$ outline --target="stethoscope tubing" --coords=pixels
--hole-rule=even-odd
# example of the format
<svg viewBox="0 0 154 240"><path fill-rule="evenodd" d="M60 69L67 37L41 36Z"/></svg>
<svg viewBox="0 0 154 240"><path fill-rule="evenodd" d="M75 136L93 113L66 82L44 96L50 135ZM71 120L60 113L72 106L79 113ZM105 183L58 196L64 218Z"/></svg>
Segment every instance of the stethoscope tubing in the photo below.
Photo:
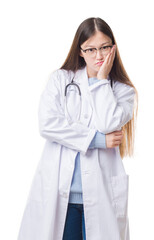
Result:
<svg viewBox="0 0 154 240"><path fill-rule="evenodd" d="M81 112L82 99L81 98L81 92L80 88L77 83L76 83L72 80L74 80L74 76L71 81L72 82L66 85L64 95L65 107L67 115L67 118L70 124L71 123L73 122L68 110L67 101L67 93L68 87L72 85L76 87L77 87L80 98L80 106L79 113L77 121L79 121L80 120Z"/></svg>
<svg viewBox="0 0 154 240"><path fill-rule="evenodd" d="M76 84L73 80L74 78L73 76L71 83L67 84L65 88L65 91L64 95L66 98L67 92L67 88L71 85L73 85L77 87L78 89L79 94L81 97L81 92L80 88L77 83Z"/></svg>
<svg viewBox="0 0 154 240"><path fill-rule="evenodd" d="M80 88L77 83L76 83L72 80L74 80L74 76L71 81L72 82L66 85L64 95L65 107L67 115L67 118L69 122L73 122L71 121L71 117L68 110L67 103L67 91L68 87L72 85L77 87L80 98L80 105L79 116L77 121L79 121L81 114L81 107L82 103L81 96L81 92ZM111 81L111 89L112 87L112 79Z"/></svg>

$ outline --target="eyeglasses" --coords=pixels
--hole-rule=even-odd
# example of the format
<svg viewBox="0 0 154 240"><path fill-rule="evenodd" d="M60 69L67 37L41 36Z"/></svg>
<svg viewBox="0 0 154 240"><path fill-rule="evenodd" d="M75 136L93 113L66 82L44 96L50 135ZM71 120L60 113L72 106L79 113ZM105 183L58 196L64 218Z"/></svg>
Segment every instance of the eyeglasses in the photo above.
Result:
<svg viewBox="0 0 154 240"><path fill-rule="evenodd" d="M98 49L103 55L106 55L110 52L112 47L114 46L112 45L106 45L108 46L103 46L99 48L91 48L85 49L85 50L80 47L81 50L85 53L86 53L87 56L91 57L95 57L97 53Z"/></svg>

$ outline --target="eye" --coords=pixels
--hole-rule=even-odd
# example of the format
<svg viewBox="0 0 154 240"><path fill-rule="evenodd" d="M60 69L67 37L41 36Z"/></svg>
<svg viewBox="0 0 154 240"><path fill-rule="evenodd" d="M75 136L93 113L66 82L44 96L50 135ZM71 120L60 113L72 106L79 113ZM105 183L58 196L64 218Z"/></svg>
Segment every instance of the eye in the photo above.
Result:
<svg viewBox="0 0 154 240"><path fill-rule="evenodd" d="M111 48L113 46L105 46L101 47L101 49L107 50Z"/></svg>
<svg viewBox="0 0 154 240"><path fill-rule="evenodd" d="M86 52L93 53L95 50L95 48L90 48L85 50L88 51Z"/></svg>

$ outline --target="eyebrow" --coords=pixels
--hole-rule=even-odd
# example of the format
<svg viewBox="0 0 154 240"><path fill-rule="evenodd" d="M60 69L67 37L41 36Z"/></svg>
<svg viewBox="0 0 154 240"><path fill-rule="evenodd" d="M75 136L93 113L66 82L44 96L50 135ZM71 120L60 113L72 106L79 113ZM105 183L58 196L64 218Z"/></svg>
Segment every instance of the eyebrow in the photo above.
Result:
<svg viewBox="0 0 154 240"><path fill-rule="evenodd" d="M104 42L106 43L103 43L99 46L101 46L108 43L113 44L109 42ZM95 47L92 45L87 45L84 47Z"/></svg>

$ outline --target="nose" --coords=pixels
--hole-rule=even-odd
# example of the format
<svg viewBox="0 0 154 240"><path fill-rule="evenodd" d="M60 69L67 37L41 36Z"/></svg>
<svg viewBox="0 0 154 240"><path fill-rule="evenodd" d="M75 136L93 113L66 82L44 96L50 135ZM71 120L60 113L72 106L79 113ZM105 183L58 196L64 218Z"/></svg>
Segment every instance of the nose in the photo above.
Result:
<svg viewBox="0 0 154 240"><path fill-rule="evenodd" d="M99 50L97 50L96 57L97 60L103 60L104 56L102 52Z"/></svg>

